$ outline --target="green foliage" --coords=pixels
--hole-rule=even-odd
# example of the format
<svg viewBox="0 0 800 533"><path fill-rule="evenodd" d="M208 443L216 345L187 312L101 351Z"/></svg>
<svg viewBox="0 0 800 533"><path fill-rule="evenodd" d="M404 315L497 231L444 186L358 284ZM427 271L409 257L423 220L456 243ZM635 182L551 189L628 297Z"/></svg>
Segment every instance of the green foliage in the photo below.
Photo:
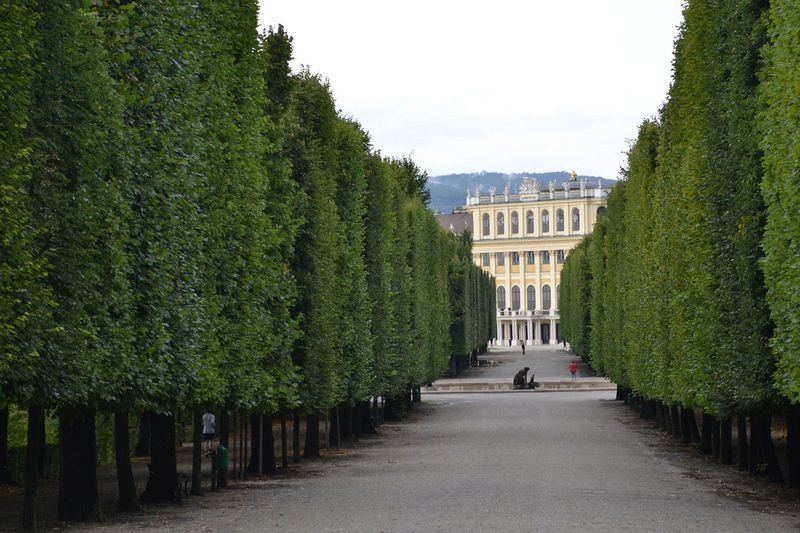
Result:
<svg viewBox="0 0 800 533"><path fill-rule="evenodd" d="M338 327L338 357L341 363L338 371L344 384L342 392L344 400L351 404L369 399L374 390L373 353L371 334L371 315L365 259L365 227L367 182L366 175L367 158L369 153L369 140L358 124L341 118L336 125L335 135L337 162L335 172L337 181L336 204L344 236L339 252L336 278L340 284L342 302Z"/></svg>
<svg viewBox="0 0 800 533"><path fill-rule="evenodd" d="M569 341L573 352L587 360L591 354L590 345L591 275L587 251L591 250L592 235L587 235L570 253L561 273L561 333L563 338ZM597 357L592 360L593 368L600 373L604 371L601 359Z"/></svg>
<svg viewBox="0 0 800 533"><path fill-rule="evenodd" d="M776 326L771 344L777 362L776 383L781 393L794 403L800 402L800 321L797 316L800 305L800 199L800 146L797 141L799 133L800 113L797 103L800 96L797 74L800 67L800 15L795 1L773 0L770 4L769 34L770 42L763 50L766 65L763 71L759 97L761 108L759 119L760 147L763 151L764 177L761 188L766 206L766 225L763 243L764 253L763 266L771 315Z"/></svg>
<svg viewBox="0 0 800 533"><path fill-rule="evenodd" d="M80 407L116 404L133 391L129 386L132 371L129 276L130 268L126 252L130 219L128 178L122 130L122 102L109 75L104 37L95 15L87 10L84 2L77 1L41 4L39 27L41 42L40 60L42 67L32 85L33 105L30 133L34 141L34 161L30 190L32 220L37 236L37 251L48 263L48 284L57 304L43 339L36 391L43 405Z"/></svg>
<svg viewBox="0 0 800 533"><path fill-rule="evenodd" d="M702 409L724 417L770 409L776 400L772 383L773 359L765 342L770 328L764 296L765 287L758 269L764 215L760 198L752 192L759 188L762 173L755 125L758 55L766 38L763 20L767 4L761 2L697 0L689 3L684 11L685 21L675 48L674 77L669 97L657 121L644 121L628 155L627 181L610 194L607 222L597 224L591 243L590 270L592 279L591 358L611 377L646 397ZM788 226L782 220L780 232Z"/></svg>
<svg viewBox="0 0 800 533"><path fill-rule="evenodd" d="M45 326L51 300L43 281L46 275L46 265L42 258L35 253L28 194L32 169L32 147L28 132L32 111L31 90L34 79L41 68L37 55L39 36L35 29L38 21L37 1L10 1L0 4L0 107L0 257L0 387L0 400L26 401L34 396L35 377L39 367L40 333Z"/></svg>
<svg viewBox="0 0 800 533"><path fill-rule="evenodd" d="M0 9L1 173L0 226L0 384L3 400L26 406L29 402L77 414L98 412L97 439L104 460L111 453L111 411L139 409L172 414L206 405L271 412L300 406L310 413L380 395L393 396L440 377L451 356L467 356L482 348L494 330L494 282L472 263L470 235L453 236L442 230L428 208L427 175L410 158L386 159L372 149L368 136L354 120L339 115L327 83L307 71L291 74L292 38L281 28L257 35L257 2L221 1L139 3L72 0L65 2L5 2Z"/></svg>

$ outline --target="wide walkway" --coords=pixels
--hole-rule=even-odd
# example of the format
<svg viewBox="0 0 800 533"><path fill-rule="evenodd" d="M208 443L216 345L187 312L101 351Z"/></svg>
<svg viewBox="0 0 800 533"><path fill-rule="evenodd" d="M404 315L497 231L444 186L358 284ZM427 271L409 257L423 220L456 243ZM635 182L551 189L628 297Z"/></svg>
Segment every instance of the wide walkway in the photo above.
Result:
<svg viewBox="0 0 800 533"><path fill-rule="evenodd" d="M96 527L93 531L142 531L443 532L576 532L715 532L792 531L799 521L797 516L764 513L740 499L727 498L722 490L647 445L631 420L637 419L616 400L612 391L572 391L546 394L429 394L409 422L383 425L380 438L367 439L336 457L304 464L300 474L277 479L250 482L236 489L187 499L183 508L152 509L125 522Z"/></svg>
<svg viewBox="0 0 800 533"><path fill-rule="evenodd" d="M429 387L423 389L423 393L483 392L512 391L512 382L516 372L524 367L529 367L528 378L533 374L541 387L537 388L536 392L547 392L555 390L576 389L582 390L615 389L615 385L604 378L595 377L575 354L564 350L561 345L527 346L524 355L520 346L490 346L488 353L478 356L480 366L465 369L457 378L442 378ZM574 360L578 365L577 380L573 382L567 366ZM533 391L513 391L516 393Z"/></svg>

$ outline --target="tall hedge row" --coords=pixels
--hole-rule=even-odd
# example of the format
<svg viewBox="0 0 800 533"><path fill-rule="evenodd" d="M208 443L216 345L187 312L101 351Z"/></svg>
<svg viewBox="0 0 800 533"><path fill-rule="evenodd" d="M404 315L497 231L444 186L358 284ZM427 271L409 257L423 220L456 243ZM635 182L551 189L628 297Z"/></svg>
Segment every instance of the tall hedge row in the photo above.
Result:
<svg viewBox="0 0 800 533"><path fill-rule="evenodd" d="M257 34L257 2L168 0L156 3L12 0L0 6L0 252L0 406L15 404L29 411L30 450L38 446L43 409L58 415L61 458L59 518L78 521L97 515L94 415L117 413L116 445L121 507L137 505L128 451L128 418L137 413L150 427L151 475L141 497L151 501L176 500L175 415L182 412L220 411L220 437L228 439L230 415L304 414L308 422L306 455L318 453L318 419L330 409L368 409L380 396L405 407L413 389L439 378L451 359L474 353L490 339L494 305L491 280L472 264L469 235L453 236L441 229L427 206L426 174L410 160L382 157L359 124L337 110L327 82L308 71L290 72L292 38L281 28ZM25 528L33 529L38 454L31 452L26 490Z"/></svg>
<svg viewBox="0 0 800 533"><path fill-rule="evenodd" d="M790 427L794 424L791 406L800 396L797 377L798 273L800 266L796 240L800 209L797 164L797 91L798 13L792 2L693 0L686 4L683 24L675 48L673 80L668 99L657 118L645 120L629 152L625 178L610 195L607 220L584 245L591 250L588 266L579 255L568 259L565 292L575 293L586 276L592 278L589 357L595 366L645 402L651 401L688 411L697 408L720 422L723 443L730 438L730 418L739 417L741 436L749 419L754 441L772 480L780 479L769 438L760 438L774 413L786 414ZM580 341L580 321L568 330ZM570 299L569 306L581 305L586 299ZM740 442L739 452L746 454L747 440ZM731 460L722 445L722 461ZM569 309L568 316L579 314L579 309Z"/></svg>

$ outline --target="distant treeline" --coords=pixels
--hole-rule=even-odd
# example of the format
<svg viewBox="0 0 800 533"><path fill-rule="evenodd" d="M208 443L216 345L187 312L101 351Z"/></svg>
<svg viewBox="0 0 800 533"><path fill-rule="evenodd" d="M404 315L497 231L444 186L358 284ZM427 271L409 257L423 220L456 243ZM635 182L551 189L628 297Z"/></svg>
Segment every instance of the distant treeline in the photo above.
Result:
<svg viewBox="0 0 800 533"><path fill-rule="evenodd" d="M562 274L562 329L574 350L659 416L664 412L684 431L691 432L694 418L679 415L697 408L704 412L701 448L731 463L731 419L737 418L739 465L754 472L766 469L772 481L782 480L770 435L771 415L785 416L788 444L789 481L800 488L800 427L798 415L800 396L800 109L800 43L797 38L800 16L796 1L740 2L694 0L687 3L684 23L675 47L674 76L668 100L656 118L645 120L628 154L627 177L609 195L607 216L598 222L593 233L570 254Z"/></svg>
<svg viewBox="0 0 800 533"><path fill-rule="evenodd" d="M58 415L61 463L59 519L89 519L97 513L95 422L97 413L114 413L120 508L137 506L128 450L128 419L148 412L152 472L143 496L150 501L176 500L175 412L221 412L220 437L226 441L229 414L303 414L307 422L305 455L319 454L319 415L337 407L358 410L370 425L370 401L382 397L399 412L411 401L411 390L439 378L452 362L475 356L492 335L494 282L472 263L470 235L454 236L442 230L427 207L426 175L411 160L381 157L357 122L338 113L327 83L307 71L291 73L292 39L280 28L258 35L256 1L126 2L9 0L0 3L0 382L0 477L7 473L8 404L28 411L25 528L32 530L43 411ZM195 476L199 476L199 437L195 434ZM274 458L264 457L264 472L274 467Z"/></svg>

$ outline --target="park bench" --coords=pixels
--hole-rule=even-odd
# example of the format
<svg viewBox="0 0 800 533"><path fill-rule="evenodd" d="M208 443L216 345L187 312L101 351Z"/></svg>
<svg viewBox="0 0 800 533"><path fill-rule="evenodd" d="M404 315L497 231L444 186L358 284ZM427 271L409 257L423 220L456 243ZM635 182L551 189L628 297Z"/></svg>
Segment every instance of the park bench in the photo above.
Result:
<svg viewBox="0 0 800 533"><path fill-rule="evenodd" d="M177 472L176 477L176 493L177 503L182 503L182 496L188 496L189 492L189 484L191 480L191 476L182 472ZM154 477L155 473L150 463L147 463L148 469L149 477Z"/></svg>

